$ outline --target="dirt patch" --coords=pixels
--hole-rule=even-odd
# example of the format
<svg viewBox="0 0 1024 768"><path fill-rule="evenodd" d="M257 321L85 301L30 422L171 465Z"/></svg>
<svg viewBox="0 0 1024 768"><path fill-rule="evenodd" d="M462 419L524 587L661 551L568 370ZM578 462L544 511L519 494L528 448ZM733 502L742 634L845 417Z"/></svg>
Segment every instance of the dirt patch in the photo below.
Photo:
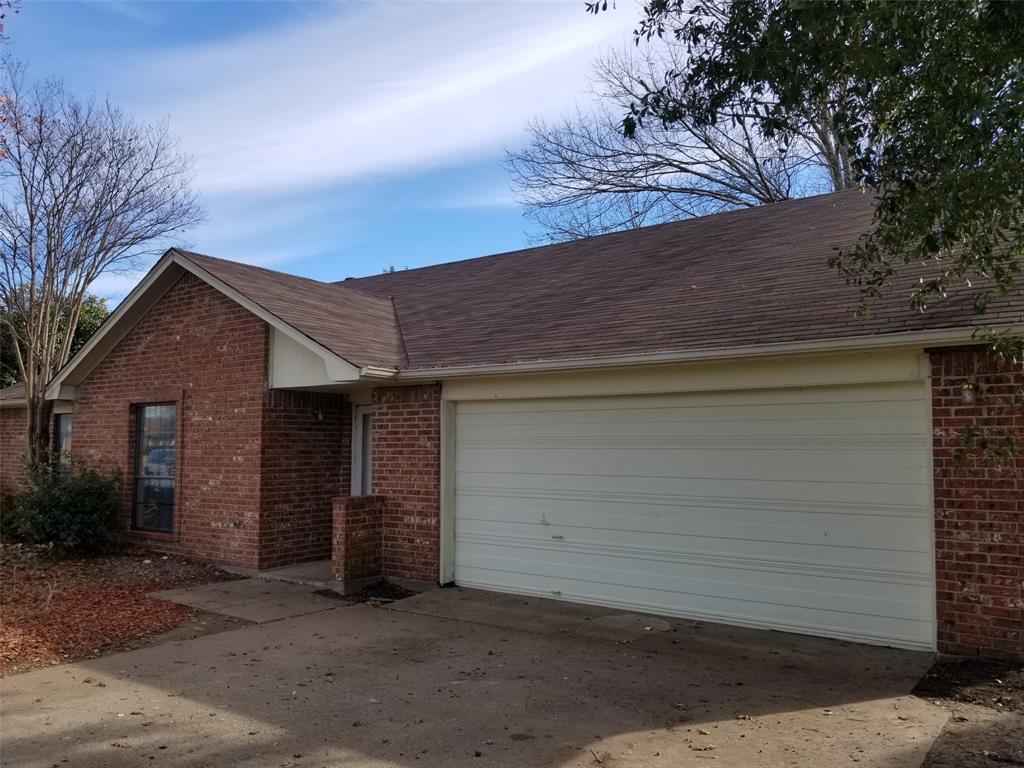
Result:
<svg viewBox="0 0 1024 768"><path fill-rule="evenodd" d="M83 558L53 556L46 548L15 544L0 545L0 676L142 645L146 639L171 630L196 616L193 609L146 597L148 592L234 579L238 577L208 565L173 557L133 550L107 556Z"/></svg>
<svg viewBox="0 0 1024 768"><path fill-rule="evenodd" d="M344 602L355 603L388 603L397 601L414 595L416 592L386 581L382 581L368 586L356 593L349 595L343 595L333 590L318 590L314 594L339 600Z"/></svg>
<svg viewBox="0 0 1024 768"><path fill-rule="evenodd" d="M921 768L997 768L1001 766L1024 766L1024 714L1000 711L984 706L966 704L953 704L946 707L950 710L950 719L929 751Z"/></svg>
<svg viewBox="0 0 1024 768"><path fill-rule="evenodd" d="M985 706L1006 711L1024 712L1024 664L1017 664L977 659L950 659L937 661L912 692L920 697Z"/></svg>
<svg viewBox="0 0 1024 768"><path fill-rule="evenodd" d="M993 768L1000 765L1024 766L1024 665L977 659L944 659L935 663L913 692L948 710L950 719L928 754L922 768Z"/></svg>
<svg viewBox="0 0 1024 768"><path fill-rule="evenodd" d="M386 581L383 581L366 587L357 594L356 598L362 601L392 602L410 597L416 594L416 592Z"/></svg>

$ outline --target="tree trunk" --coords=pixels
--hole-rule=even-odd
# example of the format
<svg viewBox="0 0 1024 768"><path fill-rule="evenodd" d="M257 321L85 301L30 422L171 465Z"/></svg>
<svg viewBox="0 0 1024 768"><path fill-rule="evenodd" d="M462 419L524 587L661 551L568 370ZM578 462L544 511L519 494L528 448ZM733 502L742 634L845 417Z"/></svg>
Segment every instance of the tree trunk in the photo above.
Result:
<svg viewBox="0 0 1024 768"><path fill-rule="evenodd" d="M49 458L50 428L52 405L42 394L30 397L26 396L27 419L26 436L26 463L30 466L35 466Z"/></svg>

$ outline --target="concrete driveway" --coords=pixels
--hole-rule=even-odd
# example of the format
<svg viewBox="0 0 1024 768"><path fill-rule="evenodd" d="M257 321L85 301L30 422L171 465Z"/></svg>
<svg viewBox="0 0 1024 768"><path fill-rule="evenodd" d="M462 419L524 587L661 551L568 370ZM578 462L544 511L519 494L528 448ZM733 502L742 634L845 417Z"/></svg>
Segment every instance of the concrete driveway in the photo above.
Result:
<svg viewBox="0 0 1024 768"><path fill-rule="evenodd" d="M414 597L388 608L348 605L217 634L15 676L2 682L0 762L6 766L294 766L479 766L624 768L628 766L918 766L946 719L944 710L907 695L931 661L928 655L781 634L673 621L546 601L445 588Z"/></svg>

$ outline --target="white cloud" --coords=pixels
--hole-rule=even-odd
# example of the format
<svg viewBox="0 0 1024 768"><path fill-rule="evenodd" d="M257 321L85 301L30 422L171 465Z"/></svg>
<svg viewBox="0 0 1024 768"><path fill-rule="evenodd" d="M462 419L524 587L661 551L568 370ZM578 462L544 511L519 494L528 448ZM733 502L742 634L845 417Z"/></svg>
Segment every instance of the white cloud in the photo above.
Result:
<svg viewBox="0 0 1024 768"><path fill-rule="evenodd" d="M435 201L431 201L428 205L439 208L462 209L512 208L519 205L515 198L510 185L506 183L487 188L472 188Z"/></svg>
<svg viewBox="0 0 1024 768"><path fill-rule="evenodd" d="M637 14L627 5L596 17L584 13L581 3L423 3L387 2L332 6L321 17L214 44L174 49L141 63L133 73L133 91L155 94L146 107L151 115L170 114L186 149L198 155L197 185L207 195L307 190L449 164L500 151L502 144L515 143L528 116L563 112L585 92L590 64L603 45L615 45L627 38Z"/></svg>
<svg viewBox="0 0 1024 768"><path fill-rule="evenodd" d="M360 211L391 185L411 183L406 205L419 208L454 209L502 208L515 206L508 183L453 178L451 187L429 199L413 189L431 169L459 166L479 158L496 159L522 138L524 122L533 115L552 116L568 111L577 100L587 98L591 63L604 47L619 45L628 38L638 14L628 3L597 17L584 13L581 2L413 2L382 0L375 2L300 6L288 24L212 42L168 46L148 51L144 59L118 58L119 74L107 71L104 88L139 117L158 118L168 115L184 149L198 156L196 183L209 217L186 244L213 255L280 269L345 248L352 250L367 235ZM104 275L91 289L115 302L124 297L150 265L135 273ZM363 266L341 260L330 274L364 274Z"/></svg>

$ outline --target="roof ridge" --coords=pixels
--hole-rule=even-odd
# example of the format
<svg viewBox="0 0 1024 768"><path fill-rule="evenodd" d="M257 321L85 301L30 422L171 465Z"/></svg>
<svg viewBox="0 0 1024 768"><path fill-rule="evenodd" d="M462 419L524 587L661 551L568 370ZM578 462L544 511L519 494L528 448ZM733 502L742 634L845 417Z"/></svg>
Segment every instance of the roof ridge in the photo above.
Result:
<svg viewBox="0 0 1024 768"><path fill-rule="evenodd" d="M806 203L826 198L852 196L855 192L865 196L869 192L860 186L849 189L787 199L759 205L725 210L705 215L655 223L641 227L612 231L586 237L532 246L489 254L399 270L394 273L389 272L358 277L348 277L329 284L356 289L353 285L346 286L346 283L357 283L385 279L392 274L406 274L458 264L462 265L492 259L514 256L519 256L549 248L562 247L627 236L669 227L691 226L697 223L729 216L739 216Z"/></svg>

